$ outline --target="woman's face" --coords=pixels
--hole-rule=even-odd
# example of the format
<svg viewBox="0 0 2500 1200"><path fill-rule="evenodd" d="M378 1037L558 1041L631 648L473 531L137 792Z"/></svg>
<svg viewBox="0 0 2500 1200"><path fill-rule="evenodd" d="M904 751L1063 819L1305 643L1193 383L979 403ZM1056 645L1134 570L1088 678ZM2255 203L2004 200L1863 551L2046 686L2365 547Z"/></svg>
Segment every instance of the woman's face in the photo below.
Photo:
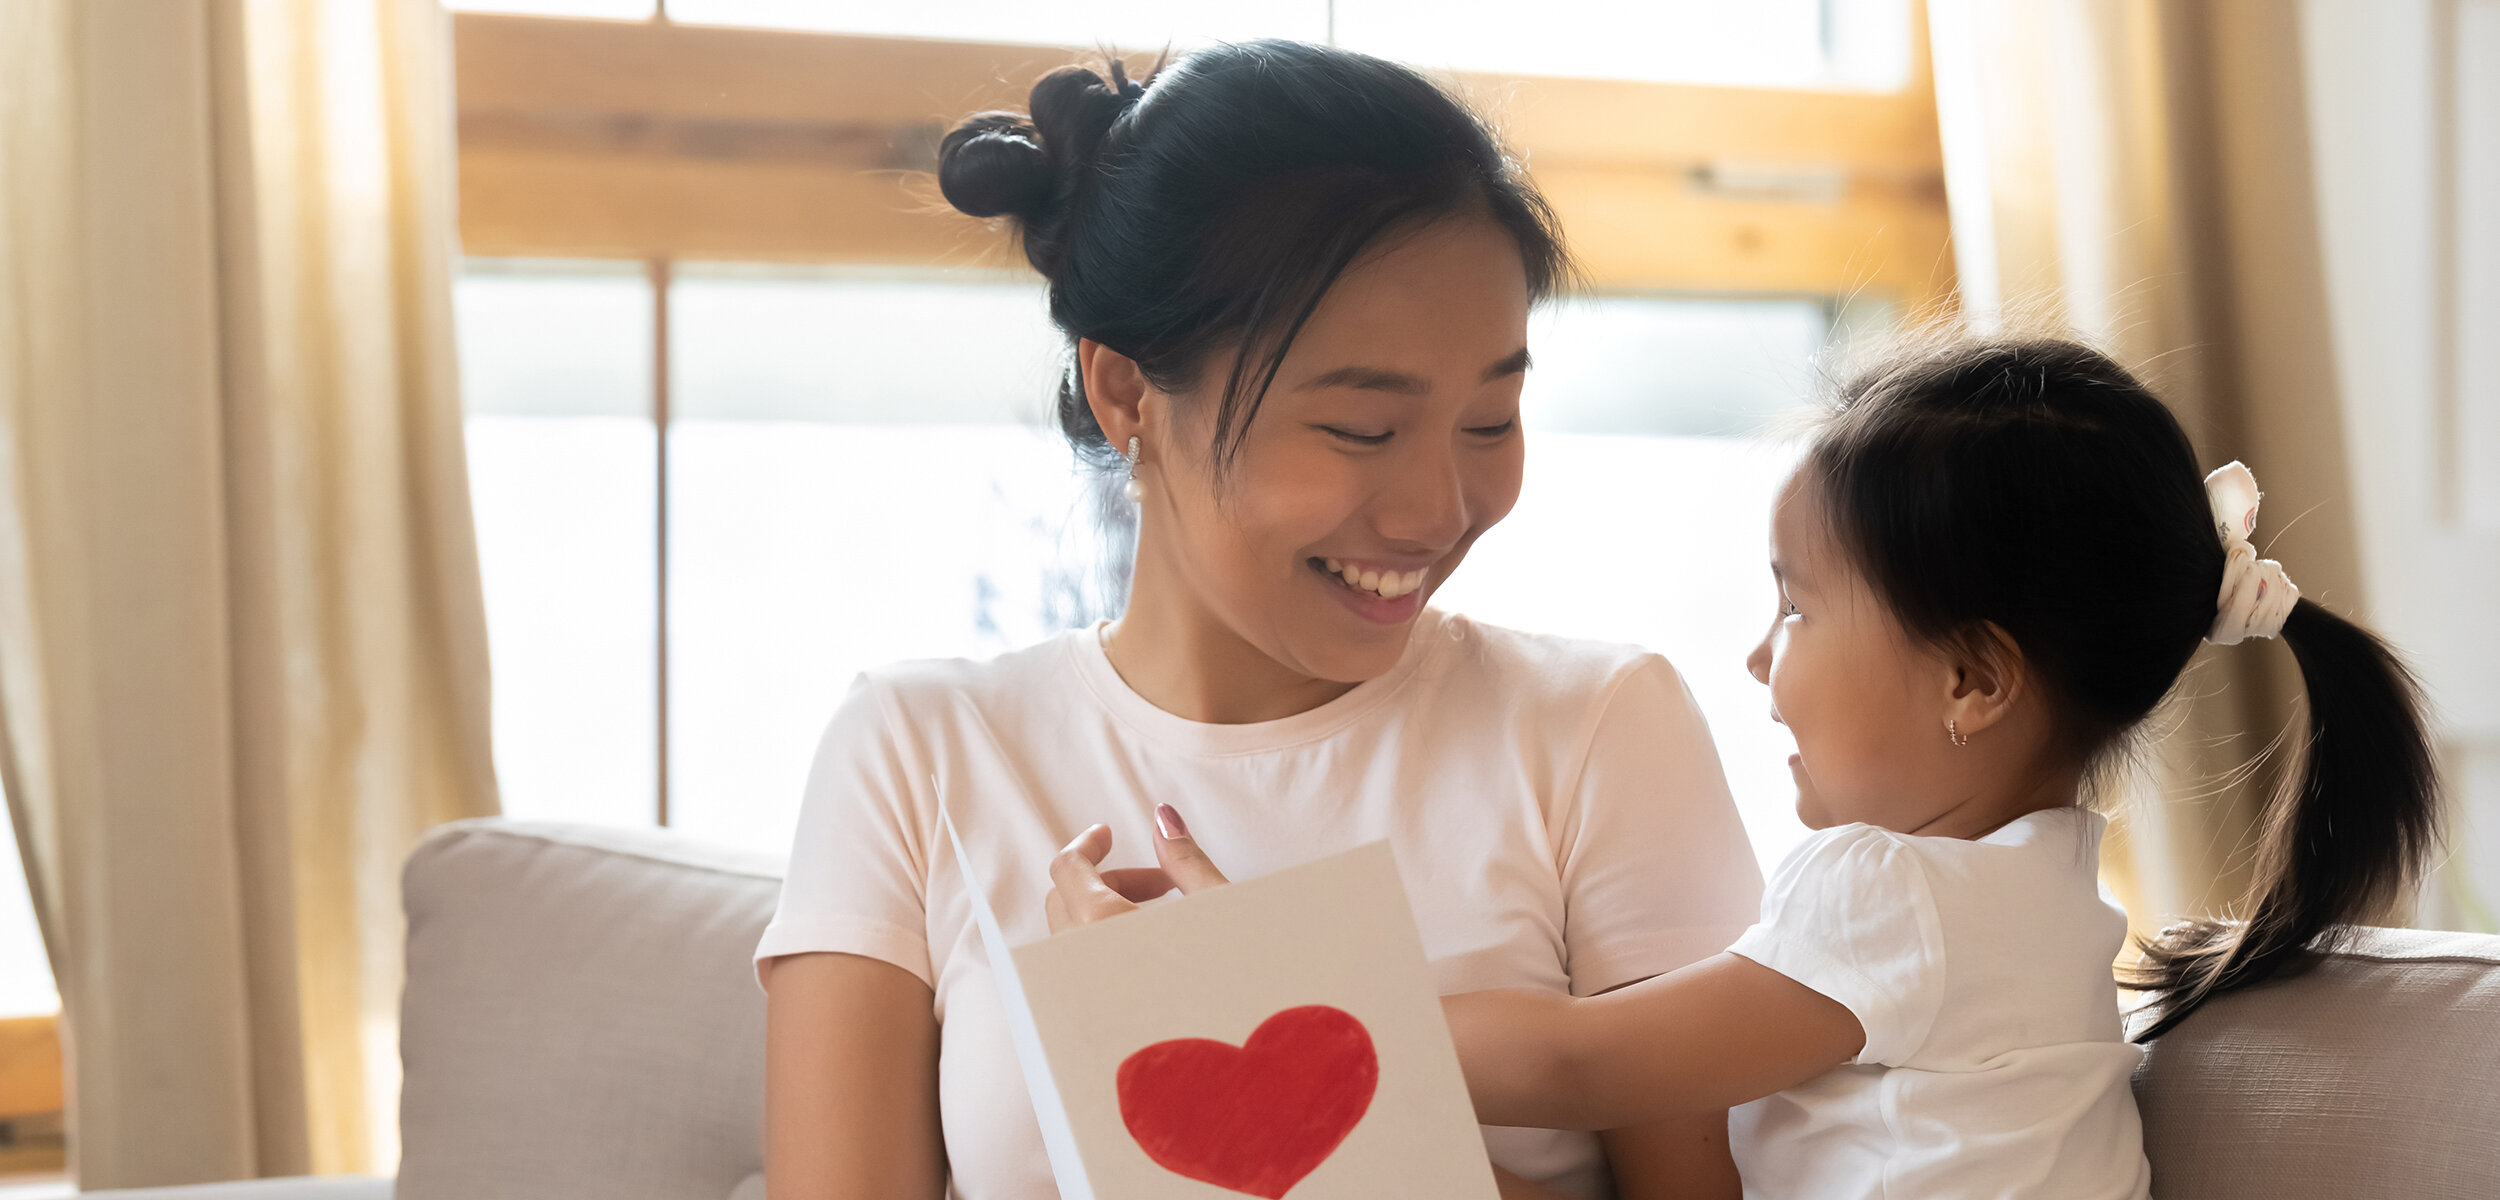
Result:
<svg viewBox="0 0 2500 1200"><path fill-rule="evenodd" d="M1513 237L1486 220L1453 218L1391 240L1344 272L1300 330L1221 480L1212 469L1213 409L1226 372L1218 366L1190 398L1147 397L1148 429L1162 428L1142 514L1140 584L1152 554L1217 621L1277 663L1307 678L1352 683L1382 674L1397 661L1418 613L1480 535L1509 513L1518 498L1525 449L1519 419L1529 297L1522 260Z"/></svg>

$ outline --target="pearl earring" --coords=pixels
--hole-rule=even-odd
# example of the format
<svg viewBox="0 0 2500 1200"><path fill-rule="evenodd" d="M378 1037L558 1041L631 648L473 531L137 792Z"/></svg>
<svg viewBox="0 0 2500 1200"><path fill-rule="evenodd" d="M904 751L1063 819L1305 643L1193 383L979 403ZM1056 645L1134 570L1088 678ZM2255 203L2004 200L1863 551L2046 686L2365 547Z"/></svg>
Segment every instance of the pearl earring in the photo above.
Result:
<svg viewBox="0 0 2500 1200"><path fill-rule="evenodd" d="M1144 492L1143 486L1136 473L1136 469L1141 459L1141 443L1139 438L1133 436L1128 441L1124 457L1128 465L1128 474L1123 490L1130 503L1142 503Z"/></svg>
<svg viewBox="0 0 2500 1200"><path fill-rule="evenodd" d="M1958 747L1969 745L1969 737L1959 734L1957 721L1948 719L1948 738L1951 744Z"/></svg>

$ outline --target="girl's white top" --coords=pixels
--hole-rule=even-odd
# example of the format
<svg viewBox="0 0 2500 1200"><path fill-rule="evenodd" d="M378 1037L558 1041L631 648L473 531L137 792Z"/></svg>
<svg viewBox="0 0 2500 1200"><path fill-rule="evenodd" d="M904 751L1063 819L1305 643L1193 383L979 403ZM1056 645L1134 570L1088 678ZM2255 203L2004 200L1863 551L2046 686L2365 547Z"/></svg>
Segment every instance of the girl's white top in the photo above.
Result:
<svg viewBox="0 0 2500 1200"><path fill-rule="evenodd" d="M1819 831L1781 863L1766 891L1761 919L1729 948L1845 1005L1863 1024L1867 1043L1855 1062L1812 1082L1739 1108L1731 1115L1731 1140L1749 1200L1880 1198L2098 1198L2144 1200L2151 1175L2129 1081L2141 1052L2125 1040L2111 967L2127 931L2124 913L2097 883L2103 817L2075 807L2032 813L1978 840L1909 836L1862 824Z"/></svg>
<svg viewBox="0 0 2500 1200"><path fill-rule="evenodd" d="M887 960L930 984L943 1030L939 1101L955 1196L963 1200L1042 1200L1056 1193L952 850L939 839L931 775L945 779L947 805L1012 943L1043 938L1048 858L1092 822L1109 823L1117 842L1108 866L1150 866L1153 804L1175 803L1202 845L1238 880L1384 839L1391 844L1441 991L1526 987L1589 994L1677 968L1722 950L1758 912L1761 881L1702 716L1668 662L1633 648L1523 634L1428 610L1394 669L1307 713L1253 725L1201 725L1160 710L1128 688L1105 657L1096 630L1080 630L987 662L913 662L866 673L825 733L810 776L779 910L757 949L757 959L818 950ZM1579 1198L1612 1193L1595 1135L1522 1129L1486 1130L1493 1161Z"/></svg>

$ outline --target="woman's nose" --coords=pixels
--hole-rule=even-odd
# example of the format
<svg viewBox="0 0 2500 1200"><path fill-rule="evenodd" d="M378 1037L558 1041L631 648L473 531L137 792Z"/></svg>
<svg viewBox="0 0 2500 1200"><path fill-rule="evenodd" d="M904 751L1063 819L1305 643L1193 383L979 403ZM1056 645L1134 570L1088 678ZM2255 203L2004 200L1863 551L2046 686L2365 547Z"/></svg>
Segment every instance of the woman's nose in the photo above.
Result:
<svg viewBox="0 0 2500 1200"><path fill-rule="evenodd" d="M1776 623L1751 650L1746 659L1746 667L1756 681L1768 686L1768 673L1772 663L1772 649L1771 642L1776 633Z"/></svg>
<svg viewBox="0 0 2500 1200"><path fill-rule="evenodd" d="M1382 535L1400 543L1438 551L1455 545L1469 529L1473 507L1463 466L1458 457L1445 450L1423 450L1413 454L1377 502L1377 528Z"/></svg>

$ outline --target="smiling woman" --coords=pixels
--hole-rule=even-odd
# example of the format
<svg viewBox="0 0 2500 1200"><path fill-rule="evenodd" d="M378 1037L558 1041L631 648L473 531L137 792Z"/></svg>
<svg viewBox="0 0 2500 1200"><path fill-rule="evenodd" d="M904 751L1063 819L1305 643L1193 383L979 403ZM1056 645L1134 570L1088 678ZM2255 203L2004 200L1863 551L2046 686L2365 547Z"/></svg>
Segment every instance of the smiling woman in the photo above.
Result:
<svg viewBox="0 0 2500 1200"><path fill-rule="evenodd" d="M1471 112L1409 69L1324 45L1257 41L1190 54L1147 81L1065 67L1035 86L1030 113L980 113L943 140L939 182L958 209L1011 219L1071 352L1055 415L1077 452L1134 496L1135 568L1123 613L991 660L905 663L864 673L824 735L804 798L781 907L756 952L769 992L768 1169L776 1195L1051 1195L1050 1173L1025 1096L995 1084L1017 1070L1002 1011L971 927L963 862L975 863L1010 941L1041 936L1051 852L1089 823L1143 846L1160 800L1186 800L1198 835L1244 872L1262 873L1384 839L1396 857L1440 988L1511 986L1590 995L1684 965L1723 945L1752 918L1760 880L1699 710L1673 667L1641 649L1514 632L1439 611L1429 601L1519 499L1528 443L1520 421L1531 309L1567 272L1558 232L1542 200ZM1512 1196L1734 1195L1721 1113L1604 1134L1489 1129L1486 1142Z"/></svg>

